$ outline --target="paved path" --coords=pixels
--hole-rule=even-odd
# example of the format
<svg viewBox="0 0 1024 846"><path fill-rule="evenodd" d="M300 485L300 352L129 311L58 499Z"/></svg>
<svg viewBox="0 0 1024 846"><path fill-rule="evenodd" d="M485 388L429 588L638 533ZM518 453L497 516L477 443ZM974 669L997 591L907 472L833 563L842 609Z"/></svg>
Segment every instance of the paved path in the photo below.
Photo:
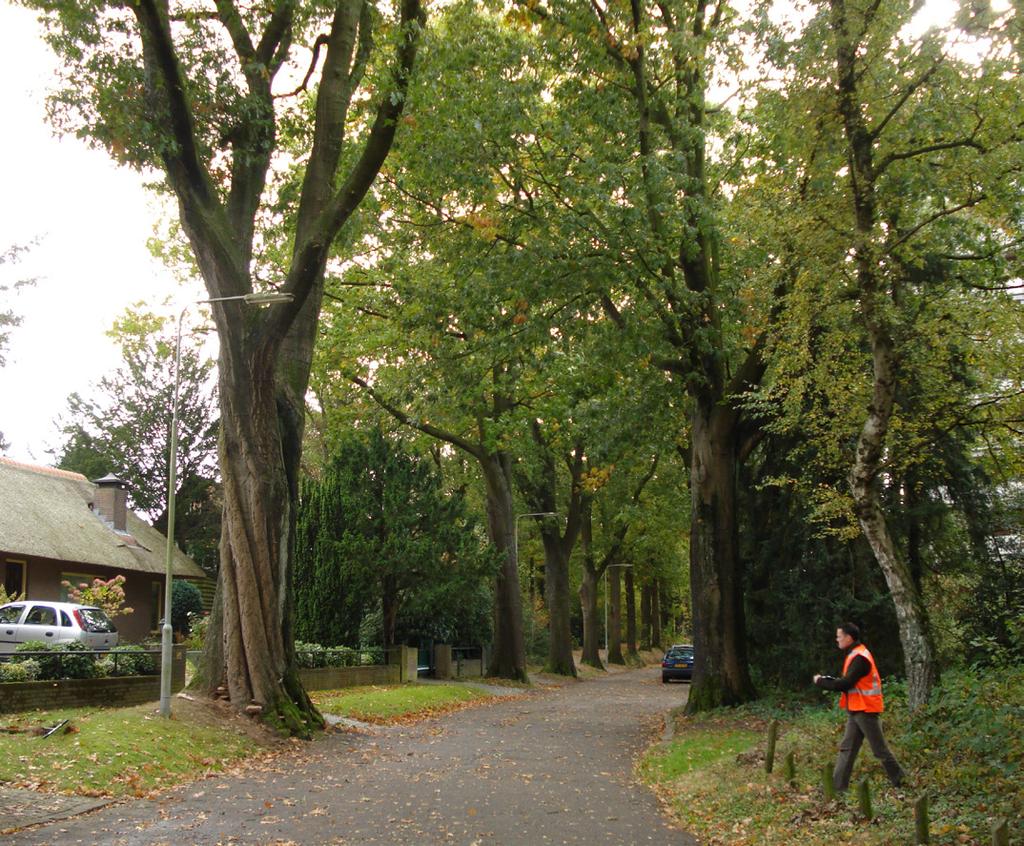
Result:
<svg viewBox="0 0 1024 846"><path fill-rule="evenodd" d="M241 844L323 846L330 844L411 844L415 846L545 846L549 844L696 846L696 839L668 827L653 793L632 779L633 758L660 728L662 716L685 700L687 685L662 685L657 670L643 669L567 685L406 727L384 729L372 734L338 733L275 759L270 769L208 779L163 795L160 799L115 804L90 814L8 836L3 846L68 846L72 844L135 846Z"/></svg>

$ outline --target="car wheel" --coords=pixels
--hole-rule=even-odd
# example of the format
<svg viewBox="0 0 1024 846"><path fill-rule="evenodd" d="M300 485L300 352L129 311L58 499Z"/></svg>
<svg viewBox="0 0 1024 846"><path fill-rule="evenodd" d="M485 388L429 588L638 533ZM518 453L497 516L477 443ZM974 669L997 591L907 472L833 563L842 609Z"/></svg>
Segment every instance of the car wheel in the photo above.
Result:
<svg viewBox="0 0 1024 846"><path fill-rule="evenodd" d="M663 675L662 678L662 683L668 684L667 683L669 682L669 678L667 676Z"/></svg>

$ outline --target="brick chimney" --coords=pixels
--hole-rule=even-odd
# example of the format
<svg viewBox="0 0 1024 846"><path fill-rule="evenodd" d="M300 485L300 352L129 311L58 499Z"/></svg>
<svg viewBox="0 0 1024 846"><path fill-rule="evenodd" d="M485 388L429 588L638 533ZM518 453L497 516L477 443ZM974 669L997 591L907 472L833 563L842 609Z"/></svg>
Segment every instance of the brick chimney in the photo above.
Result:
<svg viewBox="0 0 1024 846"><path fill-rule="evenodd" d="M97 486L94 501L94 509L104 522L111 526L115 531L126 532L127 496L127 483L111 474L93 481Z"/></svg>

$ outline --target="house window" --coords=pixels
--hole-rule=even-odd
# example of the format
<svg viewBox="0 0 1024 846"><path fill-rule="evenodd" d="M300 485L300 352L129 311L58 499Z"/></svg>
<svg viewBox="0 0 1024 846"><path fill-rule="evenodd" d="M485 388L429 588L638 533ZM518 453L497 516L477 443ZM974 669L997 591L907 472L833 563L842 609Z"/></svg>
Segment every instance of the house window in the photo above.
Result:
<svg viewBox="0 0 1024 846"><path fill-rule="evenodd" d="M12 598L16 596L24 596L25 590L26 563L24 561L6 560L4 563L4 589L8 596Z"/></svg>

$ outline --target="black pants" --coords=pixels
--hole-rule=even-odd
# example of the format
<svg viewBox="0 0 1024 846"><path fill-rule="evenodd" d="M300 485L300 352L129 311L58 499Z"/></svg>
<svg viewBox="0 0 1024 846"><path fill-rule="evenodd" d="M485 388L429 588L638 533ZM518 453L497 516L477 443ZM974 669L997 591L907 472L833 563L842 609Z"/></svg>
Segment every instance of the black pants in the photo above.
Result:
<svg viewBox="0 0 1024 846"><path fill-rule="evenodd" d="M865 736L874 755L881 763L891 783L898 787L903 782L904 772L885 742L878 713L848 712L848 718L844 734L839 747L839 753L833 775L834 786L837 791L844 791L848 789L854 764Z"/></svg>

